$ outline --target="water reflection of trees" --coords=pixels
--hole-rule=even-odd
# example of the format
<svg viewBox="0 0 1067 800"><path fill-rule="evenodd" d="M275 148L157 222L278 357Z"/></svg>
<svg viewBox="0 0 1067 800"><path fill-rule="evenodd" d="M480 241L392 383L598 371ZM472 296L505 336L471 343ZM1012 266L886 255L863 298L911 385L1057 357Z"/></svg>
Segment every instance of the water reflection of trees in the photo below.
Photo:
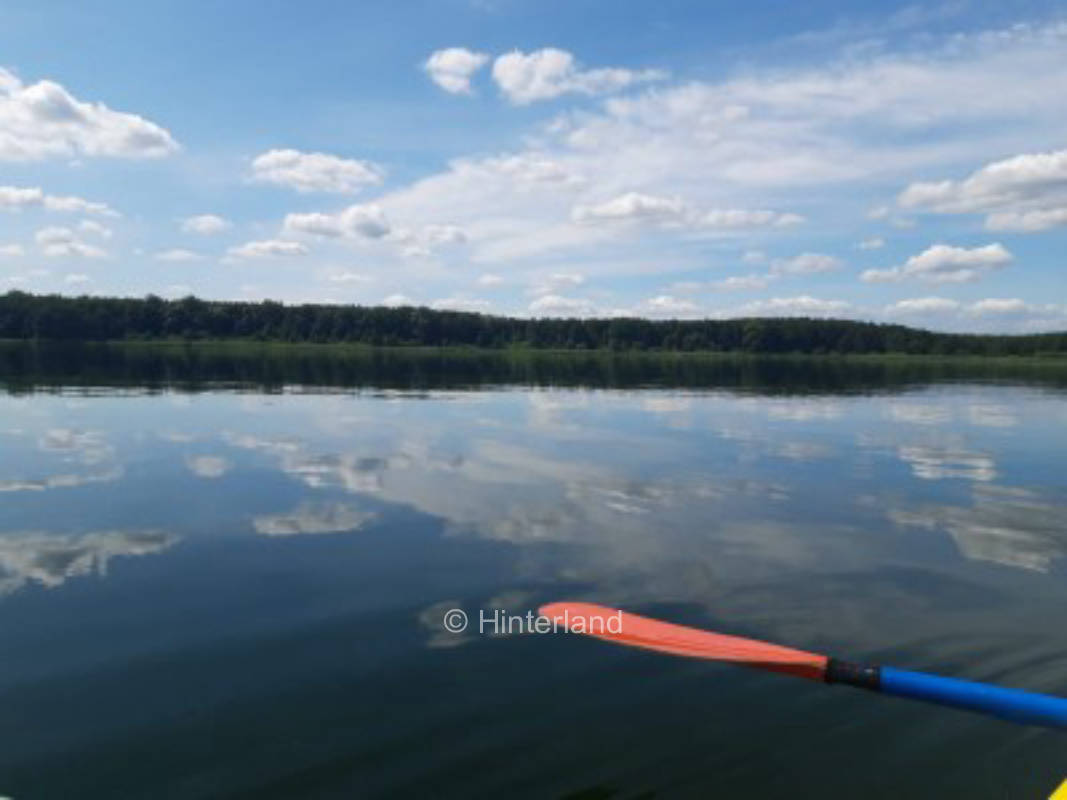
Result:
<svg viewBox="0 0 1067 800"><path fill-rule="evenodd" d="M667 353L564 353L545 351L492 351L416 348L371 348L359 346L294 346L248 343L190 344L8 343L0 344L0 383L11 392L63 387L121 386L148 390L244 387L277 392L287 387L377 387L410 390L511 385L630 388L651 387L710 388L780 395L892 392L928 383L967 381L1007 381L1067 389L1067 366L1026 362L892 358L787 357Z"/></svg>

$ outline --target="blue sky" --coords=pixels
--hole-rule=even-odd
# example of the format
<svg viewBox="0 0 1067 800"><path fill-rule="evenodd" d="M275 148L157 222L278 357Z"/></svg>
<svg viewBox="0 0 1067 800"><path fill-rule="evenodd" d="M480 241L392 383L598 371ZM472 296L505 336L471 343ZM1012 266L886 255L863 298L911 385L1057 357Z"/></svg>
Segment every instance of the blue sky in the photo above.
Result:
<svg viewBox="0 0 1067 800"><path fill-rule="evenodd" d="M6 3L0 28L0 288L31 291L331 302L410 303L522 315L631 314L672 317L800 314L897 321L934 328L1013 331L1067 328L1063 254L1067 235L1067 3L963 1L934 4L811 2L532 3L525 0L439 0L424 3L136 2Z"/></svg>

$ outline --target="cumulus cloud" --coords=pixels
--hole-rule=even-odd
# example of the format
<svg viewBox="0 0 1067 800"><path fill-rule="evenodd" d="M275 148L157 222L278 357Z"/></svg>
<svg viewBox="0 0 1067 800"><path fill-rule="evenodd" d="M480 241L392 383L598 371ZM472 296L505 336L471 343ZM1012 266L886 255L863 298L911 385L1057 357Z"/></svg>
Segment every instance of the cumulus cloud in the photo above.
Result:
<svg viewBox="0 0 1067 800"><path fill-rule="evenodd" d="M638 71L621 68L582 69L571 53L555 48L546 48L528 53L516 50L495 58L492 70L492 76L500 90L509 101L517 105L525 105L536 101L552 99L568 93L595 95L617 91L637 83L664 79L667 75L664 71L648 69Z"/></svg>
<svg viewBox="0 0 1067 800"><path fill-rule="evenodd" d="M94 214L113 217L120 215L104 203L94 202L75 196L63 196L46 194L40 187L26 187L0 186L0 210L17 211L27 208L39 207L49 211Z"/></svg>
<svg viewBox="0 0 1067 800"><path fill-rule="evenodd" d="M885 239L881 237L870 237L859 242L857 246L859 250L873 250L880 249L885 246Z"/></svg>
<svg viewBox="0 0 1067 800"><path fill-rule="evenodd" d="M959 308L960 304L958 301L946 298L932 296L930 297L912 298L899 301L886 307L885 311L890 314L908 314L953 311Z"/></svg>
<svg viewBox="0 0 1067 800"><path fill-rule="evenodd" d="M648 220L666 220L679 219L684 213L686 205L678 198L663 197L634 192L628 192L602 203L591 205L578 205L573 209L572 218L577 222Z"/></svg>
<svg viewBox="0 0 1067 800"><path fill-rule="evenodd" d="M98 247L86 243L77 237L76 233L68 227L51 226L36 231L35 240L40 247L43 254L49 257L67 257L102 258L107 255L106 251Z"/></svg>
<svg viewBox="0 0 1067 800"><path fill-rule="evenodd" d="M1024 154L987 164L964 179L912 183L900 194L899 201L902 206L946 214L987 213L986 227L993 230L1007 230L1021 232L1035 232L1067 224L1067 149L1052 152Z"/></svg>
<svg viewBox="0 0 1067 800"><path fill-rule="evenodd" d="M1067 307L1054 304L1041 304L1029 303L1019 298L987 298L968 303L942 297L930 296L902 300L886 306L884 311L891 316L923 314L936 315L973 325L975 317L1009 318L1016 323L1037 321L1048 327L1060 327L1067 322Z"/></svg>
<svg viewBox="0 0 1067 800"><path fill-rule="evenodd" d="M223 217L212 214L203 214L188 217L182 220L180 227L183 232L201 235L212 235L220 233L231 227L231 223Z"/></svg>
<svg viewBox="0 0 1067 800"><path fill-rule="evenodd" d="M434 83L446 91L455 94L471 94L471 77L489 61L488 54L475 52L462 47L452 47L435 51L424 63L423 68Z"/></svg>
<svg viewBox="0 0 1067 800"><path fill-rule="evenodd" d="M257 241L250 241L242 245L229 248L227 252L229 257L241 259L252 259L276 257L306 256L310 251L307 246L299 242L283 240L259 240Z"/></svg>
<svg viewBox="0 0 1067 800"><path fill-rule="evenodd" d="M61 85L49 79L26 85L12 73L0 67L0 161L31 161L54 158L97 157L142 158L162 157L177 151L178 145L169 132L160 126L136 114L114 111L102 103L80 101Z"/></svg>
<svg viewBox="0 0 1067 800"><path fill-rule="evenodd" d="M1048 229L1067 225L1067 204L1061 207L1040 209L1024 211L1007 211L992 213L986 218L986 227L991 230L1022 232L1026 233L1043 231Z"/></svg>
<svg viewBox="0 0 1067 800"><path fill-rule="evenodd" d="M785 227L798 224L805 220L802 216L792 213L785 213L768 210L718 209L699 211L690 207L678 197L659 196L638 192L628 192L600 203L576 205L572 211L572 221L583 223L610 221L620 222L635 221L648 221L674 223L695 228L720 229L737 229L759 227Z"/></svg>
<svg viewBox="0 0 1067 800"><path fill-rule="evenodd" d="M0 244L0 257L18 257L24 255L24 248L19 243L10 243L8 244Z"/></svg>
<svg viewBox="0 0 1067 800"><path fill-rule="evenodd" d="M348 207L337 213L312 212L308 213L290 213L284 219L284 230L289 233L301 233L320 237L339 238L356 238L379 239L390 233L391 228L381 207L376 204L356 204Z"/></svg>
<svg viewBox="0 0 1067 800"><path fill-rule="evenodd" d="M969 307L971 312L979 315L998 314L1018 314L1027 312L1031 310L1031 306L1019 298L988 298L974 303Z"/></svg>
<svg viewBox="0 0 1067 800"><path fill-rule="evenodd" d="M1007 266L1013 259L1012 254L998 242L980 247L966 248L940 244L933 245L921 253L911 257L903 265L884 269L869 269L860 274L864 282L894 282L914 279L929 283L956 283L976 281L987 273Z"/></svg>
<svg viewBox="0 0 1067 800"><path fill-rule="evenodd" d="M252 162L252 180L286 186L303 193L322 192L349 194L357 192L368 185L380 184L383 178L383 170L378 166L366 161L344 158L319 152L303 152L293 149L274 149L258 155Z"/></svg>

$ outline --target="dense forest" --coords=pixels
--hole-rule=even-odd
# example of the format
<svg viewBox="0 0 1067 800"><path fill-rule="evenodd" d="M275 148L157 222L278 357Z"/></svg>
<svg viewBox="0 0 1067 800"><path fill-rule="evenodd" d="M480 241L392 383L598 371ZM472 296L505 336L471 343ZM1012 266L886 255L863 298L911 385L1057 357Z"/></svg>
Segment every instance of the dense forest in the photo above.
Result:
<svg viewBox="0 0 1067 800"><path fill-rule="evenodd" d="M155 296L136 298L68 297L10 292L0 297L0 339L72 340L223 339L294 342L347 342L383 345L466 346L494 348L519 347L588 350L600 349L782 353L889 353L967 355L1036 355L1067 352L1067 332L1015 336L937 333L904 326L853 321L798 318L764 318L654 321L640 318L525 319L413 307L382 307L207 301L192 297L169 301Z"/></svg>

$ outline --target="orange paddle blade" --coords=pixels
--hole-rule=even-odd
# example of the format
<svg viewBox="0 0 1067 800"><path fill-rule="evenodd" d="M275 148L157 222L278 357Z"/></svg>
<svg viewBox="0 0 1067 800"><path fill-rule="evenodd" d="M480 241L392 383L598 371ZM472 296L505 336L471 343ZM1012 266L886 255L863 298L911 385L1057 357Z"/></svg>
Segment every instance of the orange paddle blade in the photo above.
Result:
<svg viewBox="0 0 1067 800"><path fill-rule="evenodd" d="M540 607L539 613L572 632L581 633L622 644L678 655L739 664L820 681L824 679L828 657L758 641L691 628L644 617L600 605L576 602L557 602Z"/></svg>

